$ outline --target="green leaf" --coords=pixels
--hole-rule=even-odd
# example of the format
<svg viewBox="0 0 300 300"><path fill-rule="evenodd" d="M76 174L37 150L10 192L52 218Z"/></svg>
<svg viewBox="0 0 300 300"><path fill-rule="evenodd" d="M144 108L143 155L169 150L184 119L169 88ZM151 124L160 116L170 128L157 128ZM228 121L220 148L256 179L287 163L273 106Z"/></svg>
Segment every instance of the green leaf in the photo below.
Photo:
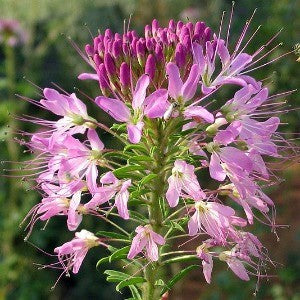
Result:
<svg viewBox="0 0 300 300"><path fill-rule="evenodd" d="M133 197L130 197L130 200L128 202L128 206L131 206L129 207L134 206L143 205L147 205L144 200L140 199L135 199L137 198L131 199Z"/></svg>
<svg viewBox="0 0 300 300"><path fill-rule="evenodd" d="M149 174L143 178L140 182L140 186L142 186L149 182L158 176L159 175L151 173Z"/></svg>
<svg viewBox="0 0 300 300"><path fill-rule="evenodd" d="M140 196L148 193L152 191L149 189L138 189L134 191L130 194L131 199L132 198L139 198Z"/></svg>
<svg viewBox="0 0 300 300"><path fill-rule="evenodd" d="M137 288L138 287L136 287L133 285L129 286L128 286L132 294L134 300L142 300L142 298Z"/></svg>
<svg viewBox="0 0 300 300"><path fill-rule="evenodd" d="M185 233L185 230L184 229L178 222L170 221L171 224L173 228L174 228L180 231Z"/></svg>
<svg viewBox="0 0 300 300"><path fill-rule="evenodd" d="M125 235L120 234L118 233L107 231L99 231L95 234L98 236L108 237L111 238L116 239L120 239L129 240L127 236Z"/></svg>
<svg viewBox="0 0 300 300"><path fill-rule="evenodd" d="M130 248L130 246L125 246L127 247L124 247L115 251L115 252L111 254L109 258L109 262L113 262L112 261L117 259L126 258Z"/></svg>
<svg viewBox="0 0 300 300"><path fill-rule="evenodd" d="M199 268L199 265L192 265L182 270L171 279L162 290L161 295L163 295L167 290L171 290L172 287L180 280L184 277L191 271L194 269Z"/></svg>
<svg viewBox="0 0 300 300"><path fill-rule="evenodd" d="M137 284L142 283L146 281L143 277L131 277L131 278L121 281L116 287L116 291L118 291L118 292L123 288L128 286Z"/></svg>
<svg viewBox="0 0 300 300"><path fill-rule="evenodd" d="M199 258L195 255L184 255L182 256L178 256L164 261L163 263L164 265L166 264L170 264L174 263L183 262L194 260L198 260Z"/></svg>
<svg viewBox="0 0 300 300"><path fill-rule="evenodd" d="M109 282L120 282L125 280L129 278L131 276L125 273L113 270L107 270L103 272L105 273L104 274L108 275L108 276L106 280Z"/></svg>
<svg viewBox="0 0 300 300"><path fill-rule="evenodd" d="M138 156L133 156L128 159L129 164L130 163L139 162L151 162L154 160L150 157L145 155L136 155Z"/></svg>
<svg viewBox="0 0 300 300"><path fill-rule="evenodd" d="M128 165L130 166L125 166L117 169L113 171L114 175L119 178L122 177L130 177L130 173L134 171L146 170L145 169L145 167L137 165Z"/></svg>
<svg viewBox="0 0 300 300"><path fill-rule="evenodd" d="M123 152L126 152L134 150L142 152L146 154L147 152L147 151L144 147L140 145L131 144L126 146L125 145Z"/></svg>
<svg viewBox="0 0 300 300"><path fill-rule="evenodd" d="M98 269L98 268L101 264L109 262L109 257L104 257L99 260L98 261L96 265L96 269Z"/></svg>
<svg viewBox="0 0 300 300"><path fill-rule="evenodd" d="M158 148L157 146L153 146L152 148L151 146L150 152L150 156L153 157L156 152L157 152Z"/></svg>
<svg viewBox="0 0 300 300"><path fill-rule="evenodd" d="M111 128L112 130L121 131L126 131L126 124L118 124L116 123L112 125Z"/></svg>
<svg viewBox="0 0 300 300"><path fill-rule="evenodd" d="M119 153L111 152L107 152L102 155L102 156L106 158L116 158L120 160L127 160L129 157L130 156L123 153L117 152Z"/></svg>
<svg viewBox="0 0 300 300"><path fill-rule="evenodd" d="M149 221L145 216L135 211L131 211L130 214L130 216L144 223L148 223Z"/></svg>

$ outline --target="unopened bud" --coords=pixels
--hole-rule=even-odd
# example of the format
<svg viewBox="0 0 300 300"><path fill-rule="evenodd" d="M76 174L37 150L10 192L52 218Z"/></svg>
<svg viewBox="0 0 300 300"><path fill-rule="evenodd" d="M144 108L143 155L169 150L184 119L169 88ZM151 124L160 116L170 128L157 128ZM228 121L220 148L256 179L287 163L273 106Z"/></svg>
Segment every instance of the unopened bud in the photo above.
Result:
<svg viewBox="0 0 300 300"><path fill-rule="evenodd" d="M115 58L119 57L121 55L122 51L122 43L121 39L118 39L114 41L112 45L112 53Z"/></svg>
<svg viewBox="0 0 300 300"><path fill-rule="evenodd" d="M186 58L186 53L185 49L181 43L177 44L175 51L175 59L176 63L179 68L183 66L184 66Z"/></svg>
<svg viewBox="0 0 300 300"><path fill-rule="evenodd" d="M85 52L86 52L88 56L92 56L94 53L93 49L91 45L87 44L85 47Z"/></svg>
<svg viewBox="0 0 300 300"><path fill-rule="evenodd" d="M157 61L162 61L163 59L163 50L161 46L162 45L157 44L155 48L155 56Z"/></svg>
<svg viewBox="0 0 300 300"><path fill-rule="evenodd" d="M126 87L130 86L130 69L127 63L123 62L120 67L120 80L122 87Z"/></svg>
<svg viewBox="0 0 300 300"><path fill-rule="evenodd" d="M114 60L111 55L110 53L106 53L104 56L104 64L108 74L110 75L114 75L116 72L116 68Z"/></svg>
<svg viewBox="0 0 300 300"><path fill-rule="evenodd" d="M149 75L150 79L153 79L155 74L155 69L156 65L154 56L151 54L150 54L147 59L146 61L145 68L145 73Z"/></svg>

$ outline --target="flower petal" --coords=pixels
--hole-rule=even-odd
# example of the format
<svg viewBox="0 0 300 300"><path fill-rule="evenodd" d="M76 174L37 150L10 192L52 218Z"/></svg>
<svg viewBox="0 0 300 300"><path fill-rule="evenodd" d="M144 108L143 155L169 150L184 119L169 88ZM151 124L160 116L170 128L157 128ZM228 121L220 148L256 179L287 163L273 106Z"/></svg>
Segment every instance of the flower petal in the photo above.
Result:
<svg viewBox="0 0 300 300"><path fill-rule="evenodd" d="M149 76L145 74L141 76L137 82L135 90L133 94L133 98L132 105L133 109L135 109L139 108L143 105L146 95L146 90L150 82Z"/></svg>
<svg viewBox="0 0 300 300"><path fill-rule="evenodd" d="M200 70L198 64L194 64L191 68L189 75L185 83L183 84L182 89L182 95L185 101L187 101L191 99L195 94L198 86L200 75Z"/></svg>
<svg viewBox="0 0 300 300"><path fill-rule="evenodd" d="M182 90L183 83L180 77L179 69L175 63L169 62L166 67L166 72L168 76L169 83L168 84L168 92L170 96L174 99L176 99L180 96L182 96L181 90Z"/></svg>
<svg viewBox="0 0 300 300"><path fill-rule="evenodd" d="M223 169L219 158L217 154L213 153L211 156L211 158L209 166L209 171L211 178L215 179L219 181L224 181L226 177L226 173Z"/></svg>
<svg viewBox="0 0 300 300"><path fill-rule="evenodd" d="M95 99L95 103L106 112L110 115L116 120L122 122L126 122L129 120L130 116L130 111L128 107L121 101L117 99L109 98L102 96L100 96Z"/></svg>
<svg viewBox="0 0 300 300"><path fill-rule="evenodd" d="M79 75L78 78L80 80L99 80L99 78L98 74L88 73L83 73Z"/></svg>
<svg viewBox="0 0 300 300"><path fill-rule="evenodd" d="M167 90L165 89L160 89L154 92L145 99L145 104L146 106L144 110L145 115L150 118L156 118L163 117L168 108L170 104L167 100L168 96Z"/></svg>
<svg viewBox="0 0 300 300"><path fill-rule="evenodd" d="M127 124L128 138L131 143L135 144L140 142L142 132L142 128L143 128L144 124L143 122L139 122L136 124L130 124L132 123Z"/></svg>
<svg viewBox="0 0 300 300"><path fill-rule="evenodd" d="M201 106L194 106L192 107L188 107L184 112L184 116L188 118L199 118L207 122L208 123L213 123L214 121L214 116L207 110Z"/></svg>

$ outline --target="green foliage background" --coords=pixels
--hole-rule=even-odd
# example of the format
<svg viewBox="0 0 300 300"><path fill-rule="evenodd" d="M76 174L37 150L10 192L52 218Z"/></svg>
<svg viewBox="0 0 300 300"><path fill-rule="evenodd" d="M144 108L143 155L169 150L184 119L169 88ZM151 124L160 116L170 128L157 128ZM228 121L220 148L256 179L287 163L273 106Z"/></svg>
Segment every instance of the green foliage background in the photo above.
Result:
<svg viewBox="0 0 300 300"><path fill-rule="evenodd" d="M13 79L14 92L38 99L37 90L25 80L24 76L42 87L49 86L53 81L71 92L76 85L94 98L98 93L97 83L80 83L76 78L79 73L89 69L68 42L68 35L82 48L91 40L85 22L93 34L108 27L115 31L122 32L123 20L128 18L132 14L131 26L141 32L144 25L156 18L165 26L170 18L186 20L183 12L189 13L191 21L195 16L204 21L216 30L223 10L230 11L231 1L221 0L208 1L202 0L76 0L0 0L0 18L17 19L26 31L29 38L25 45L13 48L13 58L8 58L4 45L0 43L0 140L0 161L15 159L25 160L29 155L14 145L12 129L34 130L33 126L17 122L12 115L25 113L46 116L45 112L39 111L15 97L9 87L8 68L14 57L15 75ZM107 283L100 270L95 269L96 262L101 256L100 252L92 252L85 261L79 274L70 278L63 278L54 291L49 291L59 274L54 270L39 270L33 263L48 263L50 258L23 241L24 235L18 225L32 206L38 201L38 194L32 190L32 184L15 179L1 178L0 188L0 299L22 299L26 300L43 299L124 299L126 295L116 293L113 286ZM258 226L257 232L266 243L274 260L279 261L284 266L270 272L278 277L262 283L257 299L300 299L300 270L299 241L300 237L298 212L300 207L299 203L299 167L292 167L281 174L288 180L277 190L270 191L278 204L279 223L292 224L291 229L280 232L281 241L278 245L269 232L266 236L266 230ZM252 32L258 25L262 25L260 32L247 49L251 53L282 27L285 27L278 40L284 44L271 54L268 60L292 49L299 40L300 32L300 2L296 0L243 0L236 1L234 20L230 41L236 41L244 23L254 9L258 9L252 24ZM214 283L210 286L205 283L200 269L182 285L178 285L171 299L251 299L255 284L254 280L249 283L241 282L229 272L217 266L213 274ZM256 78L265 79L272 93L298 88L299 84L299 63L295 62L298 57L292 54L277 62L255 72ZM30 239L32 243L51 253L54 247L72 238L72 234L63 229L65 225L63 220L58 219L49 223L46 231L39 230L38 226ZM287 123L285 130L291 132L300 132L299 112L295 111L282 119ZM300 101L299 93L294 93L288 98L292 107L299 107ZM85 223L90 228L100 229L90 219ZM99 119L106 118L99 113ZM111 142L104 136L105 142Z"/></svg>

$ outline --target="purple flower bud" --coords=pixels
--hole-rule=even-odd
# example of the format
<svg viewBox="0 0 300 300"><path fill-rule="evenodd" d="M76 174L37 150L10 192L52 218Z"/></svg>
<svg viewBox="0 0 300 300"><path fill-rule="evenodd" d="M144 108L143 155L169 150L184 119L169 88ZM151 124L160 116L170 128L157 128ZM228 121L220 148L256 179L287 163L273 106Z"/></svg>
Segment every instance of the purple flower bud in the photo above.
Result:
<svg viewBox="0 0 300 300"><path fill-rule="evenodd" d="M111 38L110 38L106 36L104 36L103 43L104 43L105 51L107 52L109 48L109 45L107 45L111 42Z"/></svg>
<svg viewBox="0 0 300 300"><path fill-rule="evenodd" d="M186 25L187 29L188 28L190 36L191 35L192 35L194 28L194 26L192 22L188 22Z"/></svg>
<svg viewBox="0 0 300 300"><path fill-rule="evenodd" d="M123 41L122 47L124 55L128 55L130 51L129 50L129 46L127 41Z"/></svg>
<svg viewBox="0 0 300 300"><path fill-rule="evenodd" d="M100 64L103 63L103 62L99 55L97 54L95 54L93 58L93 60L96 66L99 67Z"/></svg>
<svg viewBox="0 0 300 300"><path fill-rule="evenodd" d="M159 27L159 23L157 19L154 19L152 22L152 31L153 37L155 35Z"/></svg>
<svg viewBox="0 0 300 300"><path fill-rule="evenodd" d="M183 45L186 49L190 49L191 47L191 37L188 35L186 35L183 39L182 43Z"/></svg>
<svg viewBox="0 0 300 300"><path fill-rule="evenodd" d="M199 34L194 34L193 38L192 39L193 42L200 42L201 38Z"/></svg>
<svg viewBox="0 0 300 300"><path fill-rule="evenodd" d="M177 44L175 52L175 56L176 64L177 64L179 68L183 66L185 64L186 56L186 51L184 47L180 42L179 44Z"/></svg>
<svg viewBox="0 0 300 300"><path fill-rule="evenodd" d="M139 38L137 32L134 30L131 31L133 39L135 38L138 39Z"/></svg>
<svg viewBox="0 0 300 300"><path fill-rule="evenodd" d="M204 22L197 22L195 25L194 33L195 35L199 35L200 39L201 38L203 34L206 27L206 26Z"/></svg>
<svg viewBox="0 0 300 300"><path fill-rule="evenodd" d="M148 74L151 79L153 79L155 74L155 69L156 65L154 56L151 54L150 54L147 59L146 62L145 69L145 73Z"/></svg>
<svg viewBox="0 0 300 300"><path fill-rule="evenodd" d="M102 91L108 88L109 88L109 80L107 76L107 72L105 67L103 63L99 65L99 66L98 72L99 80L100 87Z"/></svg>
<svg viewBox="0 0 300 300"><path fill-rule="evenodd" d="M190 33L189 30L186 25L183 25L181 29L179 37L181 42L183 42L183 40L184 40L186 36L190 37Z"/></svg>
<svg viewBox="0 0 300 300"><path fill-rule="evenodd" d="M151 38L147 38L146 41L146 46L148 50L148 51L152 51L154 49L154 45L153 40L155 39Z"/></svg>
<svg viewBox="0 0 300 300"><path fill-rule="evenodd" d="M120 80L121 84L123 87L127 87L130 86L130 69L127 63L123 62L120 67Z"/></svg>
<svg viewBox="0 0 300 300"><path fill-rule="evenodd" d="M122 41L119 39L118 39L114 41L112 47L112 53L115 58L119 57L121 55L122 51Z"/></svg>
<svg viewBox="0 0 300 300"><path fill-rule="evenodd" d="M102 56L105 51L104 43L103 42L99 42L98 46L98 50L99 54L102 54Z"/></svg>
<svg viewBox="0 0 300 300"><path fill-rule="evenodd" d="M165 28L161 33L161 42L166 45L168 44L168 34L167 36L168 30Z"/></svg>
<svg viewBox="0 0 300 300"><path fill-rule="evenodd" d="M177 38L176 34L171 32L169 32L168 37L168 44L170 44L176 42Z"/></svg>
<svg viewBox="0 0 300 300"><path fill-rule="evenodd" d="M113 35L111 30L110 29L106 29L105 32L104 36L110 38L108 39L112 39Z"/></svg>
<svg viewBox="0 0 300 300"><path fill-rule="evenodd" d="M204 36L205 42L208 41L212 40L211 39L211 36L212 32L210 28L208 27L206 27L204 31Z"/></svg>
<svg viewBox="0 0 300 300"><path fill-rule="evenodd" d="M157 61L162 61L163 59L163 50L161 45L157 44L156 43L155 52L155 56Z"/></svg>
<svg viewBox="0 0 300 300"><path fill-rule="evenodd" d="M86 52L88 56L92 56L94 53L93 49L91 45L87 44L85 47L85 52Z"/></svg>
<svg viewBox="0 0 300 300"><path fill-rule="evenodd" d="M128 31L126 35L128 41L131 42L132 42L133 38L132 33L131 31Z"/></svg>
<svg viewBox="0 0 300 300"><path fill-rule="evenodd" d="M173 31L174 33L176 29L176 23L172 18L169 22L168 26L169 30Z"/></svg>
<svg viewBox="0 0 300 300"><path fill-rule="evenodd" d="M101 42L100 37L96 37L96 39L95 37L93 43L94 41L94 52L97 52L98 48L98 44Z"/></svg>
<svg viewBox="0 0 300 300"><path fill-rule="evenodd" d="M136 57L137 54L136 49L136 45L138 41L138 40L135 36L132 41L130 46L131 50L131 54Z"/></svg>
<svg viewBox="0 0 300 300"><path fill-rule="evenodd" d="M122 40L122 38L121 34L117 33L115 33L114 38L115 42L117 40Z"/></svg>
<svg viewBox="0 0 300 300"><path fill-rule="evenodd" d="M104 58L104 64L108 74L110 75L114 75L116 72L116 68L114 60L111 55L110 53L105 53Z"/></svg>
<svg viewBox="0 0 300 300"><path fill-rule="evenodd" d="M151 27L149 24L145 26L145 37L146 39L150 37L151 35Z"/></svg>
<svg viewBox="0 0 300 300"><path fill-rule="evenodd" d="M113 44L113 40L109 40L107 43L106 53L107 52L112 53Z"/></svg>
<svg viewBox="0 0 300 300"><path fill-rule="evenodd" d="M136 52L138 57L141 57L145 55L146 48L145 47L145 41L143 41L140 39L139 39L136 44Z"/></svg>
<svg viewBox="0 0 300 300"><path fill-rule="evenodd" d="M176 28L176 33L179 37L181 29L183 26L183 22L182 21L178 21Z"/></svg>

